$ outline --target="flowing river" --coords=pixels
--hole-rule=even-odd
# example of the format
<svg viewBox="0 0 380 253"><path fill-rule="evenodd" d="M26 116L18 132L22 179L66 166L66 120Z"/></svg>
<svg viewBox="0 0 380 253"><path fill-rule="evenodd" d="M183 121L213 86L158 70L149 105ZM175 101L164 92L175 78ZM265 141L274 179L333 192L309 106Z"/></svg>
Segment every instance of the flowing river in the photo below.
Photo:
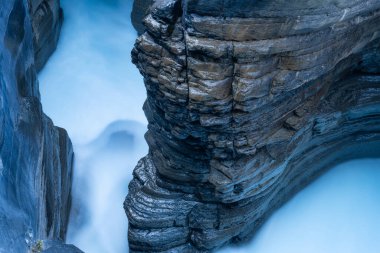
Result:
<svg viewBox="0 0 380 253"><path fill-rule="evenodd" d="M67 129L73 143L75 152L75 168L72 210L67 241L76 245L87 253L108 253L127 252L127 220L123 207L123 202L128 190L128 184L132 177L132 171L138 160L146 154L148 150L144 137L147 123L142 108L146 95L142 77L135 66L131 62L131 52L137 34L130 22L130 14L133 1L115 0L80 0L61 0L65 15L65 19L58 47L39 77L42 102L45 111L53 120L55 124Z"/></svg>
<svg viewBox="0 0 380 253"><path fill-rule="evenodd" d="M146 95L142 77L131 61L130 53L137 35L130 21L132 0L60 0L66 15L58 47L39 76L42 101L44 110L53 120L56 125L63 127L67 130L72 140L76 157L73 193L73 203L67 241L76 245L87 253L119 253L128 251L127 238L127 220L122 205L128 190L128 184L132 177L132 171L138 160L146 154L148 149L143 136L146 130L147 123L142 108ZM296 196L269 219L251 243L243 246L224 249L219 252L289 253L379 253L380 246L380 160L368 159L352 161L338 166L331 170Z"/></svg>

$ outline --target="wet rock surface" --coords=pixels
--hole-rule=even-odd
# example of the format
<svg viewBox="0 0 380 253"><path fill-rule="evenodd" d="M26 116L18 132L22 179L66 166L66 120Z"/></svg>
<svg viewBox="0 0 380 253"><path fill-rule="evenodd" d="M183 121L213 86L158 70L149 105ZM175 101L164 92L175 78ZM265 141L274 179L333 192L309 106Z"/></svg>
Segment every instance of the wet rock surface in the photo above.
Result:
<svg viewBox="0 0 380 253"><path fill-rule="evenodd" d="M69 244L65 244L61 241L54 240L56 241L44 241L41 243L43 250L40 252L45 253L83 253L83 252L73 245Z"/></svg>
<svg viewBox="0 0 380 253"><path fill-rule="evenodd" d="M140 36L145 30L145 28L142 21L145 17L145 16L149 14L149 10L151 5L153 4L154 0L135 0L133 3L133 7L131 15L131 20L134 27Z"/></svg>
<svg viewBox="0 0 380 253"><path fill-rule="evenodd" d="M60 0L28 0L29 12L31 16L32 25L33 33L33 39L35 54L35 67L37 71L40 71L56 48L58 41L61 28L63 20L63 12L60 6Z"/></svg>
<svg viewBox="0 0 380 253"><path fill-rule="evenodd" d="M376 0L304 1L246 1L160 0L154 2L149 15L143 20L147 31L138 38L132 53L134 62L144 77L148 98L143 108L150 124L146 137L151 152L137 164L124 206L129 222L129 244L131 252L208 252L230 243L237 243L251 238L267 217L287 200L326 170L336 164L349 159L380 155L380 76L379 61L380 39L380 2Z"/></svg>
<svg viewBox="0 0 380 253"><path fill-rule="evenodd" d="M40 241L48 239L57 240L64 240L65 238L71 203L71 194L73 155L72 145L65 130L54 126L52 121L43 113L40 101L38 82L36 75L36 69L33 42L36 35L32 26L35 16L30 16L28 2L23 0L10 0L1 2L0 21L0 153L0 252L28 252L40 246ZM43 34L38 35L41 42ZM40 32L46 31L42 26Z"/></svg>

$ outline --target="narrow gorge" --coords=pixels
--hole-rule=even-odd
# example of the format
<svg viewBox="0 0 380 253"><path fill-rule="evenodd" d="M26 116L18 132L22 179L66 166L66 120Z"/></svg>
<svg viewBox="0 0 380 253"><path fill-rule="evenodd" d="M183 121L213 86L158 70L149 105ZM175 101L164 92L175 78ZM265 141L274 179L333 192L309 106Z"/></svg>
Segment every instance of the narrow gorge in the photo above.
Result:
<svg viewBox="0 0 380 253"><path fill-rule="evenodd" d="M380 232L380 124L380 0L133 0L1 0L0 8L0 253L107 253L130 252L309 253L378 253L380 248L377 237Z"/></svg>

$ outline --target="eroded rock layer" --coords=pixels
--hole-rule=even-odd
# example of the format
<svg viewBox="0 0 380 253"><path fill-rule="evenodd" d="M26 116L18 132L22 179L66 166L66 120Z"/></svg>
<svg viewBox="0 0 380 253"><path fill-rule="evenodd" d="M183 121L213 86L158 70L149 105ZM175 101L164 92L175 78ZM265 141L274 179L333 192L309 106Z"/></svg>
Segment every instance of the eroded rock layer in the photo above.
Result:
<svg viewBox="0 0 380 253"><path fill-rule="evenodd" d="M63 12L60 6L60 0L28 0L29 11L31 16L32 25L33 33L33 39L35 54L35 67L37 71L40 71L56 48L58 41L61 28L63 20Z"/></svg>
<svg viewBox="0 0 380 253"><path fill-rule="evenodd" d="M153 2L153 0L135 0L133 3L133 8L131 14L131 20L134 27L140 36L145 30L145 28L142 22L144 18L148 13L149 9Z"/></svg>
<svg viewBox="0 0 380 253"><path fill-rule="evenodd" d="M148 96L144 109L149 122L149 128L146 137L151 152L137 164L124 206L129 220L129 243L131 251L167 252L208 252L228 243L249 239L272 212L329 167L348 159L380 155L380 0L300 1L267 0L263 1L179 0L157 0L145 20L146 32L138 38L132 54L134 62L144 77Z"/></svg>
<svg viewBox="0 0 380 253"><path fill-rule="evenodd" d="M73 153L72 146L65 130L54 126L52 122L42 111L35 65L33 38L37 38L32 27L32 19L29 13L29 8L27 0L9 0L1 2L0 19L0 162L0 252L20 253L25 252L39 252L45 248L43 241L49 239L57 248L65 238L69 216L71 196ZM44 35L38 34L40 42ZM43 33L45 28L40 27L39 31Z"/></svg>

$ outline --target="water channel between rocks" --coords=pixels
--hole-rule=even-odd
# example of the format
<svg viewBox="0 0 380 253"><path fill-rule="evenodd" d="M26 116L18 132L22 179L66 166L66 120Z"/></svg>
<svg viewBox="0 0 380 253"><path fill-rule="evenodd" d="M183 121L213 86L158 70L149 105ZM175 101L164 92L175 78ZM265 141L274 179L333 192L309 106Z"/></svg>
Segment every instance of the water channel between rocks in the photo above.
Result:
<svg viewBox="0 0 380 253"><path fill-rule="evenodd" d="M130 14L133 2L118 0L84 0L79 2L72 0L61 0L65 15L65 20L57 49L39 76L42 101L44 110L53 120L55 124L67 129L73 142L76 157L72 212L67 241L76 245L84 251L90 253L108 253L127 252L127 232L128 224L122 205L128 190L128 184L132 177L132 171L138 160L149 151L144 138L147 123L142 108L146 95L142 77L131 62L130 53L137 35L130 22ZM219 252L288 253L378 253L380 248L378 237L380 233L380 159L367 159L352 161L335 167L296 196L270 218L251 243L241 247L230 247Z"/></svg>

